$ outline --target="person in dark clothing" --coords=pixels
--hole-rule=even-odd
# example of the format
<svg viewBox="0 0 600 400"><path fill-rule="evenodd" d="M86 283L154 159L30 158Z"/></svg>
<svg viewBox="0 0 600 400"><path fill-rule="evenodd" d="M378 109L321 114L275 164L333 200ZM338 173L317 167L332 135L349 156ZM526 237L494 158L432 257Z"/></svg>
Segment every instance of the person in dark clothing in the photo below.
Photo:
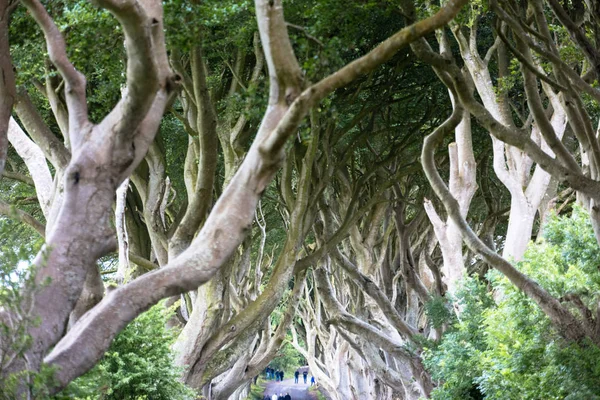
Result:
<svg viewBox="0 0 600 400"><path fill-rule="evenodd" d="M297 385L299 378L299 372L297 369L294 374L295 378L295 382Z"/></svg>
<svg viewBox="0 0 600 400"><path fill-rule="evenodd" d="M304 384L308 383L307 382L307 376L308 374L306 370L302 372L304 373L303 374Z"/></svg>
<svg viewBox="0 0 600 400"><path fill-rule="evenodd" d="M285 393L287 394L285 395L284 400L291 400L291 395L289 393Z"/></svg>
<svg viewBox="0 0 600 400"><path fill-rule="evenodd" d="M311 376L311 381L310 385L313 386L315 384L315 380L314 376Z"/></svg>
<svg viewBox="0 0 600 400"><path fill-rule="evenodd" d="M280 371L280 380L283 381L284 379L284 372L282 371Z"/></svg>

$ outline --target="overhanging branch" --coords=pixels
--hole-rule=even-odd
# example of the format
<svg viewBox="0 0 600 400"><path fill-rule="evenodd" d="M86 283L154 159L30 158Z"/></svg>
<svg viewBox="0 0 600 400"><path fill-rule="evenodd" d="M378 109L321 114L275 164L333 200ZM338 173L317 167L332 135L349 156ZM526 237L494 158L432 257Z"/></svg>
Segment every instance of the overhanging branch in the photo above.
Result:
<svg viewBox="0 0 600 400"><path fill-rule="evenodd" d="M277 17L282 5L280 1L257 0L257 12L262 41L272 83L269 107L264 117L255 140L242 164L216 204L201 230L190 246L166 267L149 273L114 291L104 298L102 302L87 313L55 347L45 360L49 364L59 367L56 376L58 390L73 379L91 368L102 356L118 332L137 316L161 299L195 289L212 277L244 238L253 220L258 199L279 168L284 146L310 108L332 91L349 83L361 75L369 72L388 60L402 47L434 30L443 26L455 16L467 0L452 0L431 17L405 28L369 53L303 92L301 96L294 100L294 94L300 92L300 77L293 71L300 71L291 62L285 43L273 49L282 38L275 40L269 36L269 21L281 25L281 29L287 38L283 16Z"/></svg>
<svg viewBox="0 0 600 400"><path fill-rule="evenodd" d="M43 31L46 41L47 48L50 59L64 79L65 83L65 91L69 113L69 125L71 132L76 132L84 125L88 123L88 118L85 88L86 84L84 76L78 71L75 68L68 58L66 51L66 45L63 37L58 28L39 0L21 0Z"/></svg>
<svg viewBox="0 0 600 400"><path fill-rule="evenodd" d="M519 271L511 264L482 242L472 230L460 213L458 202L453 197L438 172L434 161L435 146L439 144L445 135L451 132L460 121L462 106L457 103L452 115L432 133L425 138L421 157L424 171L432 187L444 205L449 217L455 222L461 233L465 242L470 249L481 256L490 264L508 278L515 286L521 290L539 306L563 335L568 339L579 340L589 335L588 331L557 299L552 296L534 281ZM597 342L597 338L589 337Z"/></svg>

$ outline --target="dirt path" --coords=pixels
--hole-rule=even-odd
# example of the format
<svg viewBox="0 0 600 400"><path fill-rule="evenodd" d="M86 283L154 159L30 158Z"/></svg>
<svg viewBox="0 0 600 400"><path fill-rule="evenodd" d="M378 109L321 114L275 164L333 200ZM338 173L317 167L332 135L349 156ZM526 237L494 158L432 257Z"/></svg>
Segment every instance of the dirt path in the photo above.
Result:
<svg viewBox="0 0 600 400"><path fill-rule="evenodd" d="M309 383L305 384L303 382L302 376L300 376L299 383L295 384L293 378L285 380L281 382L273 381L269 381L266 386L264 394L271 396L274 394L278 394L283 393L284 395L288 392L291 396L292 400L318 400L315 394L308 391L310 385Z"/></svg>

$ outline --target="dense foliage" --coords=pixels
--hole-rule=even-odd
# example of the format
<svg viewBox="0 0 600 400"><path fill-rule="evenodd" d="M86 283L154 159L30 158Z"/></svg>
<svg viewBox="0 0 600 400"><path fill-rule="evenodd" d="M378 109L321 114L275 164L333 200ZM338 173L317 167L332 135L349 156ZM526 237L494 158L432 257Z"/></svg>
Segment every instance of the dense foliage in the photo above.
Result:
<svg viewBox="0 0 600 400"><path fill-rule="evenodd" d="M532 302L497 273L491 271L485 281L472 278L465 281L462 289L456 297L462 311L438 345L427 350L425 362L440 385L434 392L433 399L454 399L545 399L598 399L600 391L600 349L589 342L576 343L564 341L552 327L547 317ZM575 208L572 215L552 218L546 227L544 239L530 247L519 268L565 302L576 295L588 307L598 302L600 253L587 214L579 208Z"/></svg>
<svg viewBox="0 0 600 400"><path fill-rule="evenodd" d="M285 372L286 379L294 375L295 370L302 366L306 365L306 361L302 355L298 353L289 342L286 342L280 349L277 355L269 365L276 370L280 370ZM292 340L289 336L287 340Z"/></svg>
<svg viewBox="0 0 600 400"><path fill-rule="evenodd" d="M30 228L14 221L0 221L0 283L0 306L13 312L18 316L10 324L0 323L0 335L3 339L4 352L9 349L21 355L31 344L31 338L26 334L28 327L39 324L39 319L32 315L24 307L19 306L24 299L21 291L23 287L35 288L35 284L33 279L35 272L34 268L29 268L27 262L31 260L33 254L39 250L43 242L40 238L37 238ZM15 385L19 377L13 376L5 382L5 386L0 391L0 399L5 400L11 399ZM43 374L31 374L30 379L31 385L43 391L46 375L45 371ZM0 359L0 369L9 364L13 361L3 353Z"/></svg>
<svg viewBox="0 0 600 400"><path fill-rule="evenodd" d="M176 336L174 331L167 328L166 324L173 311L164 307L161 303L138 317L119 334L102 360L90 371L76 380L61 395L54 397L58 400L74 398L80 399L127 400L181 400L193 398L193 393L178 379L180 371L172 365L173 355L170 347Z"/></svg>

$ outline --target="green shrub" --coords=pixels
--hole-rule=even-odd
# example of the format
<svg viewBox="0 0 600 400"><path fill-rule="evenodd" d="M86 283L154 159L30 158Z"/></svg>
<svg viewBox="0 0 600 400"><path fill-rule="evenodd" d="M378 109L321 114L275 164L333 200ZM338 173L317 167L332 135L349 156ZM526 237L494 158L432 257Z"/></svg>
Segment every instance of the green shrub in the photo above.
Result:
<svg viewBox="0 0 600 400"><path fill-rule="evenodd" d="M530 300L497 272L493 271L487 275L494 289L501 289L505 295L496 305L486 285L473 278L466 279L457 297L464 310L439 344L426 350L424 354L426 367L431 371L433 379L439 383L433 394L433 399L503 399L558 399L600 399L600 348L588 342L577 343L566 341L554 330L545 314ZM588 218L584 211L576 208L571 217L552 218L545 230L545 240L530 246L523 261L517 266L557 298L569 293L577 293L590 308L598 304L600 252Z"/></svg>
<svg viewBox="0 0 600 400"><path fill-rule="evenodd" d="M175 337L174 333L166 328L166 322L170 312L161 305L157 305L141 315L126 327L116 338L102 360L89 372L76 380L56 399L65 399L76 398L80 399L127 400L167 400L194 399L194 393L179 381L179 370L172 365L173 356L170 347Z"/></svg>

